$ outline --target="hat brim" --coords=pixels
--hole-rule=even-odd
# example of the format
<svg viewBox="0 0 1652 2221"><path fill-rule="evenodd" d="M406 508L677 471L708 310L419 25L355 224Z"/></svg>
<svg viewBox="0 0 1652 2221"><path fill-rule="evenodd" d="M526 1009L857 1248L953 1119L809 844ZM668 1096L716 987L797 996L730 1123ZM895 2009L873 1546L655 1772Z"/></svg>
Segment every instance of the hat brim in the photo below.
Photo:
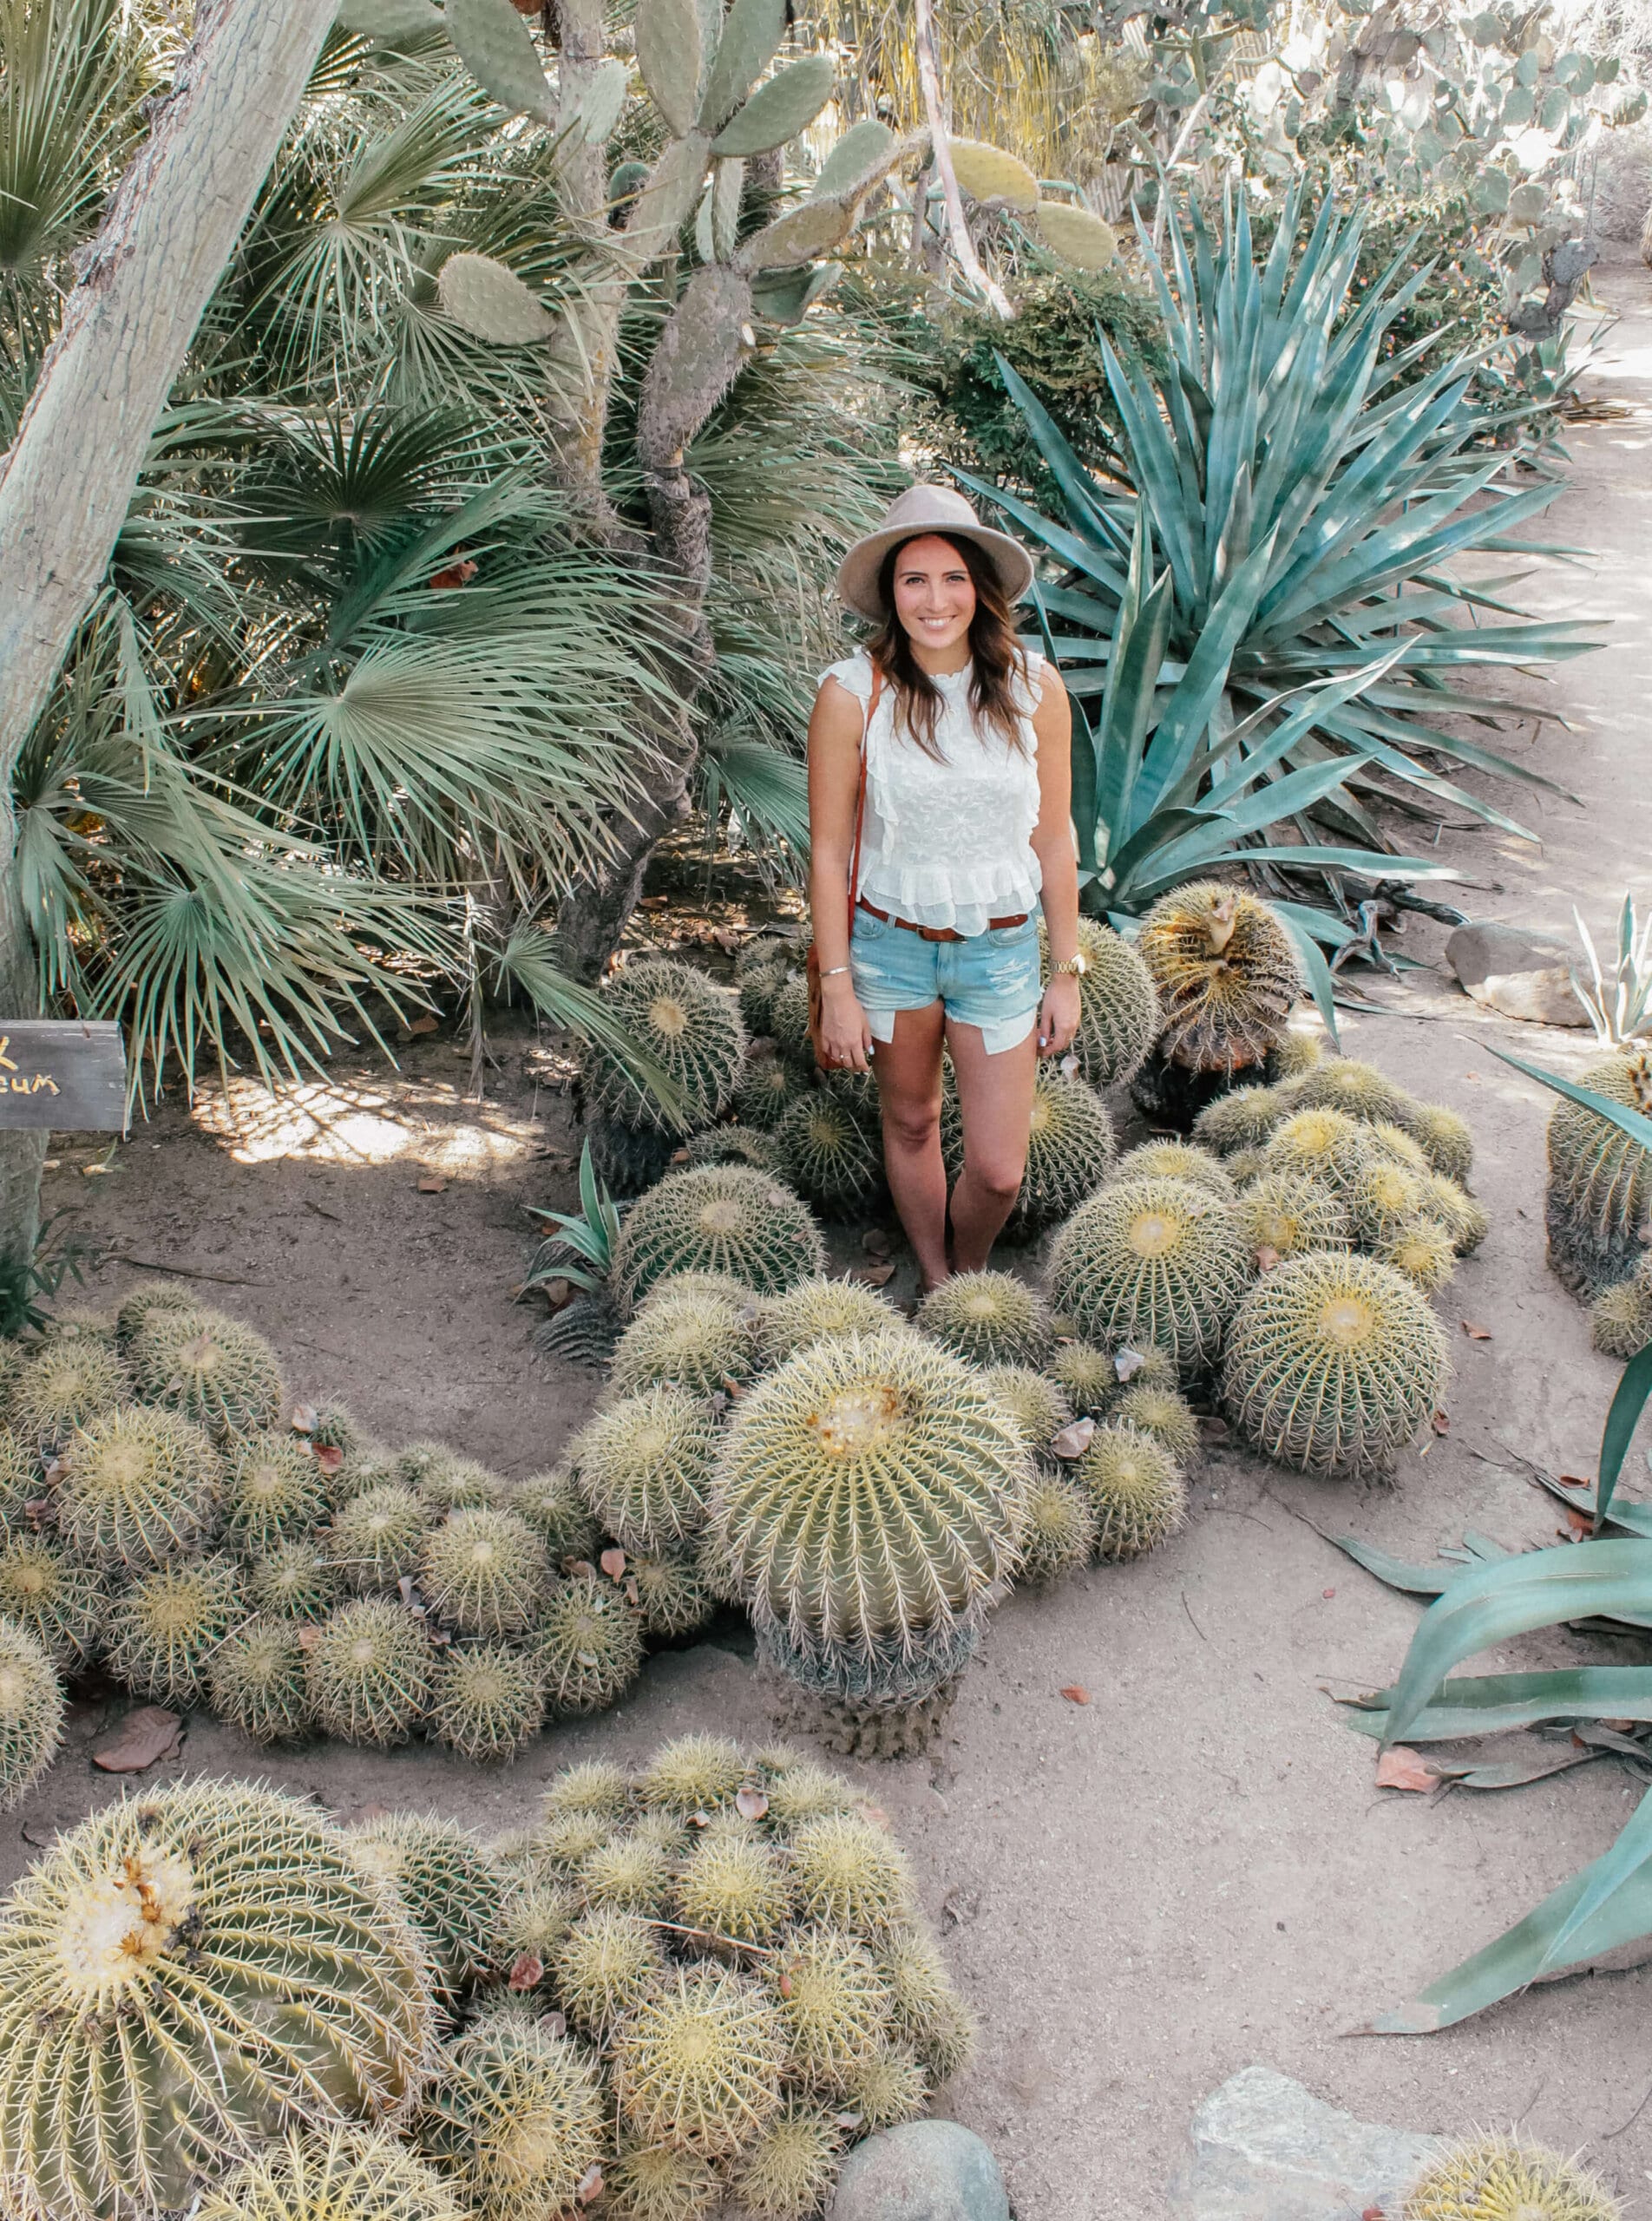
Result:
<svg viewBox="0 0 1652 2221"><path fill-rule="evenodd" d="M1013 605L1024 598L1033 582L1034 563L1026 550L1012 536L983 525L937 521L928 523L911 521L878 530L853 543L842 560L836 578L837 593L850 609L876 623L888 613L879 595L878 580L883 560L891 550L913 539L932 536L973 541L987 554L1007 599Z"/></svg>

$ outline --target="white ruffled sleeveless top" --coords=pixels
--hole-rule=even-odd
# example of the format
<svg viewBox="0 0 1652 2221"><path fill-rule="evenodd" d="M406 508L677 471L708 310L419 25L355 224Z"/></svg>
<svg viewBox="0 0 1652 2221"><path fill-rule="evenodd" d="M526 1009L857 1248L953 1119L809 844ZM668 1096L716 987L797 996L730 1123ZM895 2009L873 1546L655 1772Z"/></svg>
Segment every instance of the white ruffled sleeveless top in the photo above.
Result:
<svg viewBox="0 0 1652 2221"><path fill-rule="evenodd" d="M941 762L894 731L895 689L886 681L867 735L867 793L859 890L876 908L914 923L973 935L985 931L990 919L1032 911L1039 899L1042 870L1030 842L1039 816L1037 738L1030 719L1040 699L1043 658L1036 650L1024 649L1025 668L1010 683L1026 752L1017 751L993 728L976 728L968 703L971 666L934 678L942 698L935 731ZM874 673L869 658L861 650L820 675L835 678L864 706L870 700Z"/></svg>

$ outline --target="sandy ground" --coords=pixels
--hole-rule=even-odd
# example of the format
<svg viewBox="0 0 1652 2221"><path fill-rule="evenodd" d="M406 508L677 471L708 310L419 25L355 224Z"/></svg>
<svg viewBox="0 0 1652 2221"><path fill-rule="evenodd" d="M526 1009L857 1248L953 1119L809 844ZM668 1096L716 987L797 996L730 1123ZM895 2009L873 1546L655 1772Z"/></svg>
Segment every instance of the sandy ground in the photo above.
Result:
<svg viewBox="0 0 1652 2221"><path fill-rule="evenodd" d="M1002 2154L1020 2221L1132 2221L1165 2211L1164 2186L1197 2100L1239 2066L1261 2060L1364 2115L1442 2132L1509 2122L1590 2158L1643 2213L1652 2164L1652 2069L1644 2039L1652 1970L1587 1976L1544 1989L1434 2039L1364 2039L1348 2032L1484 1943L1609 1842L1639 1792L1609 1763L1508 1794L1426 1800L1375 1789L1373 1745L1348 1732L1328 1698L1391 1679L1417 1616L1316 1532L1351 1530L1415 1559L1476 1527L1513 1544L1552 1538L1557 1522L1526 1464L1590 1474L1616 1369L1590 1353L1583 1316L1544 1269L1541 1212L1545 1097L1491 1058L1490 1044L1575 1070L1589 1038L1487 1020L1434 968L1374 986L1386 1015L1348 1019L1347 1045L1472 1119L1493 1234L1440 1300L1457 1355L1448 1435L1405 1462L1395 1490L1364 1494L1298 1481L1226 1449L1206 1459L1188 1532L1150 1560L1006 1605L933 1759L860 1771L913 1853L948 1955L985 2024L981 2056L946 2101ZM545 1465L593 1400L593 1379L536 1356L529 1313L508 1300L526 1255L524 1202L567 1200L567 1111L548 1058L527 1033L506 1037L485 1108L462 1100L466 1068L445 1033L410 1045L399 1078L365 1059L276 1103L249 1084L163 1108L95 1173L95 1152L62 1137L48 1204L79 1206L81 1235L115 1252L99 1295L165 1264L273 1339L297 1392L340 1396L388 1440L438 1433L513 1475ZM1574 786L1588 809L1522 788L1496 798L1543 835L1536 849L1468 823L1446 834L1474 914L1569 929L1572 901L1602 930L1626 884L1645 898L1652 802L1642 765L1652 694L1652 282L1635 264L1609 270L1597 291L1621 317L1591 390L1623 410L1572 436L1573 473L1551 535L1592 551L1578 566L1540 565L1522 592L1532 609L1614 619L1604 651L1525 691L1570 719L1507 736L1511 753ZM482 1775L422 1747L378 1758L331 1746L275 1761L198 1719L182 1763L311 1789L344 1818L370 1803L416 1802L500 1831L528 1814L553 1771L592 1750L637 1757L664 1735L701 1726L763 1736L770 1725L739 1638L663 1655L614 1713L547 1734L511 1772ZM77 1707L69 1752L0 1838L0 1882L9 1882L52 1831L117 1791L87 1763L111 1708ZM1523 1642L1485 1667L1606 1654L1564 1636ZM1415 922L1403 946L1432 960L1444 933ZM1627 1484L1649 1485L1637 1448Z"/></svg>

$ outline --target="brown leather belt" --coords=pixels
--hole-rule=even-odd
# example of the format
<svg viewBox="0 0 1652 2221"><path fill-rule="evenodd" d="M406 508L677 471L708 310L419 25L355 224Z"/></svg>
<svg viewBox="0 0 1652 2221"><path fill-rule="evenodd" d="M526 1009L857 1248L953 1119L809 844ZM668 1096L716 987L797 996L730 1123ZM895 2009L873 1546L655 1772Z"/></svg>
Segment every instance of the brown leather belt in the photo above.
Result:
<svg viewBox="0 0 1652 2221"><path fill-rule="evenodd" d="M877 908L862 894L857 906L879 921L913 932L928 942L956 942L969 938L951 928L927 927L890 914ZM1026 924L1031 914L1022 914L988 920L986 930L1005 929Z"/></svg>

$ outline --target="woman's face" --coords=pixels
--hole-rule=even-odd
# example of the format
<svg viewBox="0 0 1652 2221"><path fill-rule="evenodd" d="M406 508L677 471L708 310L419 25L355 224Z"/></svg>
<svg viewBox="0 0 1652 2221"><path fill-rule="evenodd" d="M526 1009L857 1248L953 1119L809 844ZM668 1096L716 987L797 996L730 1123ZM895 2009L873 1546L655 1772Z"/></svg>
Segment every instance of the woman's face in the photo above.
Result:
<svg viewBox="0 0 1652 2221"><path fill-rule="evenodd" d="M918 648L943 652L966 643L976 607L976 592L964 559L951 541L933 534L911 541L899 550L892 576L896 619Z"/></svg>

